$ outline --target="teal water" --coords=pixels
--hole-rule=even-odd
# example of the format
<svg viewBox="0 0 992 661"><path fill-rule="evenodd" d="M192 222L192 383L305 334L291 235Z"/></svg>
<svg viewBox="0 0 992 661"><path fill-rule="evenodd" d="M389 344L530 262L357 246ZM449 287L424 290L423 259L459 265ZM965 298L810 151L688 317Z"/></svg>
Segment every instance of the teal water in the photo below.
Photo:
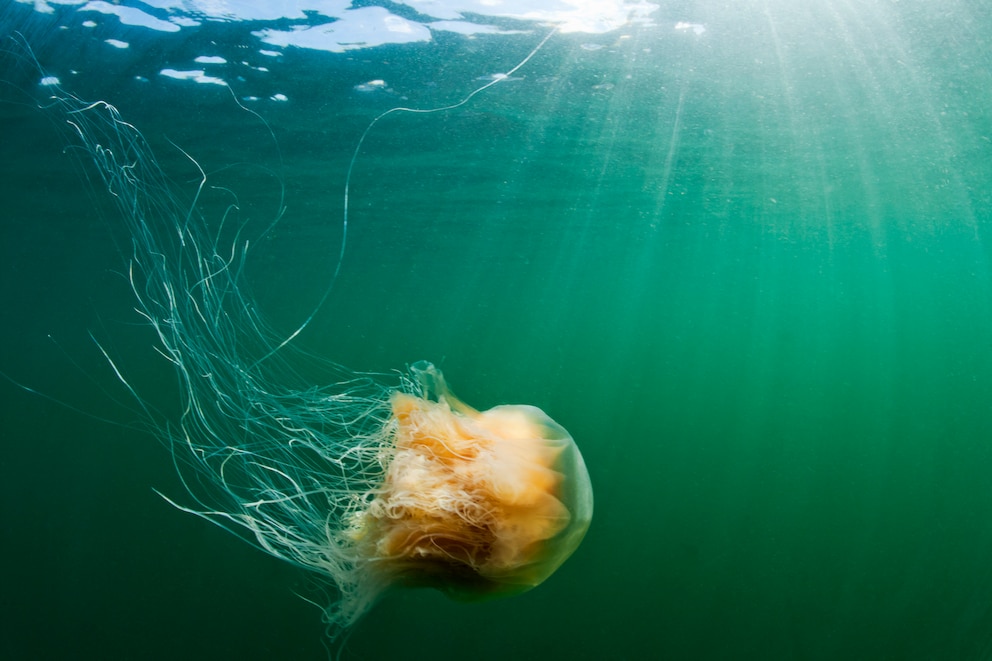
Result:
<svg viewBox="0 0 992 661"><path fill-rule="evenodd" d="M332 296L300 339L306 349L357 370L389 371L423 358L439 364L457 394L479 408L509 402L539 405L573 433L589 467L597 499L594 523L580 549L545 585L514 599L465 606L428 591L392 592L356 627L345 658L983 659L992 657L992 303L988 237L992 221L992 15L967 3L821 2L800 10L772 3L666 7L665 14L706 24L706 33L636 28L599 36L555 35L515 79L495 86L463 108L439 115L390 115L373 129L355 166L348 251ZM3 638L4 658L324 658L319 612L296 595L318 598L304 577L210 524L173 509L152 491L182 494L167 450L133 427L103 423L6 384L2 391ZM543 33L498 40L449 38L427 54L388 46L353 57L289 54L280 74L293 102L257 108L273 131L233 104L229 92L131 83L148 51L107 62L101 73L68 76L65 60L98 51L33 25L34 49L75 94L112 101L147 136L178 190L191 193L197 170L169 142L186 150L261 223L273 217L284 192L287 213L250 265L252 291L276 327L292 331L324 292L340 245L342 187L351 151L371 118L398 103L422 108L453 102L527 54ZM88 333L112 351L146 398L167 409L176 397L171 372L152 350L120 273L127 244L104 192L89 184L46 114L10 103L0 106L3 182L0 370L91 415L129 424L136 419ZM350 87L383 76L396 94L358 95ZM221 209L227 193L212 191L204 208ZM19 66L0 78L26 84Z"/></svg>

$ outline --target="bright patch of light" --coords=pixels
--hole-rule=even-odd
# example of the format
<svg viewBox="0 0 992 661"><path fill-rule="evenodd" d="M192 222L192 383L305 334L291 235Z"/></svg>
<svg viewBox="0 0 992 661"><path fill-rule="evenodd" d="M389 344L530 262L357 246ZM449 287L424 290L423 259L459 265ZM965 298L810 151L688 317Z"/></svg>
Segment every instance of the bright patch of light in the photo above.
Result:
<svg viewBox="0 0 992 661"><path fill-rule="evenodd" d="M179 80L191 80L197 83L204 84L228 85L223 79L211 76L207 76L203 70L179 70L168 68L159 71L160 75Z"/></svg>
<svg viewBox="0 0 992 661"><path fill-rule="evenodd" d="M686 31L691 31L698 35L702 34L707 30L703 24L686 22L679 22L675 24L675 30Z"/></svg>
<svg viewBox="0 0 992 661"><path fill-rule="evenodd" d="M288 46L334 52L340 52L383 45L431 41L430 30L422 24L401 18L380 7L366 7L344 12L340 19L330 23L314 26L295 26L289 30L277 29L265 29L251 33L267 44L284 47Z"/></svg>
<svg viewBox="0 0 992 661"><path fill-rule="evenodd" d="M116 15L122 24L143 27L162 32L178 32L181 28L173 22L161 20L137 8L118 5L100 0L95 0L81 7L79 11L93 11L109 15Z"/></svg>

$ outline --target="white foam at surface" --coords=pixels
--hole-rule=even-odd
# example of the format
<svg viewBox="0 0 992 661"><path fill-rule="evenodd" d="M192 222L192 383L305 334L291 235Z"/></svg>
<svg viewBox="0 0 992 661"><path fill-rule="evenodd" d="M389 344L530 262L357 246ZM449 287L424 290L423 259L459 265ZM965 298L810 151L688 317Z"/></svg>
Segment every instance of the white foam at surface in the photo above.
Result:
<svg viewBox="0 0 992 661"><path fill-rule="evenodd" d="M340 52L389 44L408 43L431 40L430 30L422 24L399 17L380 7L365 7L345 12L339 20L317 26L296 26L288 30L276 29L265 29L251 33L264 43L284 47L290 46L334 52Z"/></svg>
<svg viewBox="0 0 992 661"><path fill-rule="evenodd" d="M100 0L85 3L78 11L93 11L109 15L116 15L122 24L143 27L162 32L178 32L181 28L173 22L161 20L137 8L113 4Z"/></svg>
<svg viewBox="0 0 992 661"><path fill-rule="evenodd" d="M170 68L164 68L159 73L163 76L179 80L191 80L197 83L204 84L214 84L227 86L227 83L223 79L212 76L207 76L203 70L178 70Z"/></svg>

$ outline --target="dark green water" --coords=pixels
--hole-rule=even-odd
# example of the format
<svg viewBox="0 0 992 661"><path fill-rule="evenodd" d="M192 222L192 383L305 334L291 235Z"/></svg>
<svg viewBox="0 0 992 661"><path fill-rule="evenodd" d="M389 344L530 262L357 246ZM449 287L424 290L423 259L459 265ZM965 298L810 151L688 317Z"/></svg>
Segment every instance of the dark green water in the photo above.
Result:
<svg viewBox="0 0 992 661"><path fill-rule="evenodd" d="M523 659L992 659L992 247L992 15L972 2L821 2L803 10L777 3L668 7L664 14L706 24L704 36L667 29L632 29L600 36L556 35L523 71L454 112L389 116L372 130L355 168L348 252L335 292L300 340L307 349L358 370L385 371L425 358L441 366L456 393L475 406L528 402L543 408L574 434L593 478L597 511L584 545L546 584L521 597L478 605L457 604L427 590L390 593L353 631L345 658ZM6 658L324 658L319 612L293 593L315 598L306 578L208 523L174 510L152 491L182 494L167 451L140 431L94 420L7 384L0 391L3 580L0 655ZM23 29L46 66L80 97L107 99L146 134L180 191L191 192L197 171L168 141L190 152L261 224L273 216L284 184L287 215L257 254L248 277L274 325L290 332L320 299L339 249L342 188L352 149L371 117L398 103L418 107L452 103L482 83L476 77L512 67L541 36L441 40L428 51L385 46L356 56L288 54L279 71L292 103L257 107L275 133L233 104L229 92L133 83L148 50L68 75L68 63L97 50L25 17L26 10L7 12L3 28ZM132 309L111 205L64 150L66 139L43 112L5 103L0 109L2 188L0 371L82 410L128 424L137 418L110 398L128 401L88 334L112 351L147 398L168 407L175 397L171 374ZM357 95L354 83L385 77L396 95ZM22 67L5 59L6 79L25 85ZM203 203L218 210L225 196L214 192Z"/></svg>

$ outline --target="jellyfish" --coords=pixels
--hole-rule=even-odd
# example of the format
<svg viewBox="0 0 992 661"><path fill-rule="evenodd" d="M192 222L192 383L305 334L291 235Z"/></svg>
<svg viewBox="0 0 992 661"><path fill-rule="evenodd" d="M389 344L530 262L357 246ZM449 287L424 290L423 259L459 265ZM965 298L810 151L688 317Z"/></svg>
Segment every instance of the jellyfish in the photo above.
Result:
<svg viewBox="0 0 992 661"><path fill-rule="evenodd" d="M71 135L72 152L83 157L115 201L130 243L124 259L137 310L154 332L155 349L175 368L182 407L177 415L162 414L136 391L109 351L101 350L123 386L130 391L152 429L170 451L188 495L181 499L164 496L170 503L230 530L266 553L309 571L332 588L333 597L322 609L332 635L347 630L392 586L431 587L461 601L517 595L542 583L575 551L592 521L593 499L589 476L580 451L568 431L534 406L504 405L480 411L457 399L434 364L417 361L390 380L326 364L326 383L314 386L294 368L294 359L313 361L265 322L244 284L244 267L254 243L243 239L234 203L219 220L208 222L198 201L208 179L204 172L190 200L176 192L141 132L107 102L88 103L52 85L47 106Z"/></svg>

